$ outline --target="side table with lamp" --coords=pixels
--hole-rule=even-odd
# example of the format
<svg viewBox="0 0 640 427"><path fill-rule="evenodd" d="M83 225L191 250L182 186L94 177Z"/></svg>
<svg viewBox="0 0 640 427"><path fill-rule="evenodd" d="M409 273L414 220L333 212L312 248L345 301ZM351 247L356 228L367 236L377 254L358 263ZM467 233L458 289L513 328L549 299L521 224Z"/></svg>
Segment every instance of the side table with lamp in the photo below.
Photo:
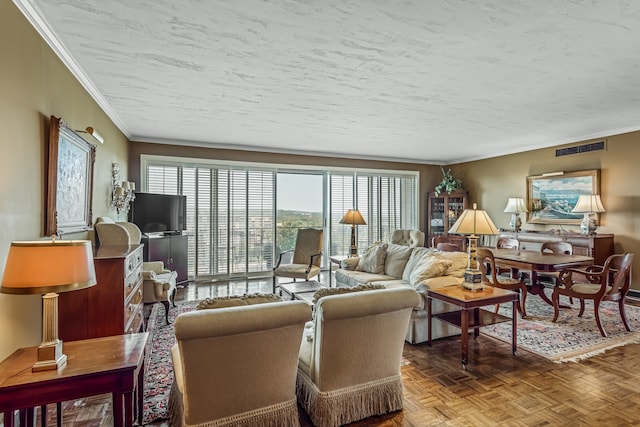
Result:
<svg viewBox="0 0 640 427"><path fill-rule="evenodd" d="M58 292L72 291L97 285L91 242L86 240L78 241L59 241L53 240L13 242L10 248L0 290L4 294L43 294L42 333L42 342L39 347L30 347L18 349L0 364L0 412L4 412L4 426L13 426L14 411L20 410L21 422L29 423L33 416L33 408L39 406L44 410L47 404L58 403L58 424L61 425L60 402L98 394L111 393L113 398L114 425L133 425L133 393L138 389L136 405L140 422L142 413L142 391L144 351L148 333L121 335L90 340L71 341L66 345L68 354L63 353L63 343L58 337Z"/></svg>
<svg viewBox="0 0 640 427"><path fill-rule="evenodd" d="M431 331L432 317L436 317L446 322L461 328L461 361L464 369L468 362L468 331L471 327L474 331L474 337L478 336L480 327L502 322L512 321L512 351L515 355L517 348L517 318L516 314L519 300L518 293L489 286L485 287L482 281L482 273L479 269L476 257L478 235L485 235L498 234L498 230L486 212L478 209L474 203L472 209L465 209L449 231L450 234L467 234L469 239L467 265L464 275L464 281L460 287L448 287L436 290L427 290L428 345L431 346ZM432 315L432 299L437 299L458 306L461 310ZM512 314L511 318L479 308L483 306L498 304L512 302Z"/></svg>

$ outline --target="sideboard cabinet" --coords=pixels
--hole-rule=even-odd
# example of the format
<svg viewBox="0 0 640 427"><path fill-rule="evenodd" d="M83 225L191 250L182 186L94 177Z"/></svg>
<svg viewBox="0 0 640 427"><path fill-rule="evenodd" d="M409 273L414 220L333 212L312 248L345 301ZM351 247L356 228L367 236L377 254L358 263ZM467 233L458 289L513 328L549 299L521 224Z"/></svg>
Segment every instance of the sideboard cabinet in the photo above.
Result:
<svg viewBox="0 0 640 427"><path fill-rule="evenodd" d="M427 234L426 239L426 246L431 246L433 238L438 236L447 237L452 243L456 243L462 248L466 247L465 236L455 235L449 235L448 231L465 209L467 208L468 192L463 190L457 190L450 193L439 193L431 192L427 193L427 212L425 229Z"/></svg>
<svg viewBox="0 0 640 427"><path fill-rule="evenodd" d="M120 245L102 246L94 250L94 262L97 284L90 288L60 293L59 298L59 336L64 341L68 341L138 332L143 329L143 278L142 274L143 244L135 245Z"/></svg>
<svg viewBox="0 0 640 427"><path fill-rule="evenodd" d="M177 273L176 283L180 284L188 281L188 235L143 235L142 242L144 245L144 261L163 261L165 268L169 269Z"/></svg>
<svg viewBox="0 0 640 427"><path fill-rule="evenodd" d="M516 238L520 243L520 250L528 250L539 251L543 242L550 241L562 241L571 243L573 247L573 253L576 255L593 256L595 265L603 265L608 256L614 253L614 234L597 234L590 236L585 236L579 233L565 233L559 234L542 232L522 231L517 233L513 232L501 232L498 237L505 237Z"/></svg>

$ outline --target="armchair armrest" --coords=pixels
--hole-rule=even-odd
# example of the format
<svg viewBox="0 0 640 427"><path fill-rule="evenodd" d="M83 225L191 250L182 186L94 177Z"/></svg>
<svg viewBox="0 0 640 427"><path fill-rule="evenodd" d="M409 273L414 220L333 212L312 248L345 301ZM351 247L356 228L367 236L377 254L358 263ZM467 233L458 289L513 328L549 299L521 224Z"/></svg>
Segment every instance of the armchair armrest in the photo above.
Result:
<svg viewBox="0 0 640 427"><path fill-rule="evenodd" d="M318 252L320 253L311 254L310 259L306 272L308 274L314 264L314 260L317 256L318 257L322 256L322 252Z"/></svg>
<svg viewBox="0 0 640 427"><path fill-rule="evenodd" d="M602 266L589 266L583 269L573 268L567 268L560 271L558 277L558 283L563 286L570 287L574 283L573 279L573 275L577 274L585 278L588 282L595 283L599 283L604 270Z"/></svg>
<svg viewBox="0 0 640 427"><path fill-rule="evenodd" d="M151 271L157 273L157 274L170 272L171 271L166 269L165 270L163 261L152 261L148 262L143 262L143 271Z"/></svg>
<svg viewBox="0 0 640 427"><path fill-rule="evenodd" d="M289 257L291 257L294 251L292 250L287 250L289 251L282 252L279 254L277 262L275 268L278 268L281 264L285 255L289 255Z"/></svg>

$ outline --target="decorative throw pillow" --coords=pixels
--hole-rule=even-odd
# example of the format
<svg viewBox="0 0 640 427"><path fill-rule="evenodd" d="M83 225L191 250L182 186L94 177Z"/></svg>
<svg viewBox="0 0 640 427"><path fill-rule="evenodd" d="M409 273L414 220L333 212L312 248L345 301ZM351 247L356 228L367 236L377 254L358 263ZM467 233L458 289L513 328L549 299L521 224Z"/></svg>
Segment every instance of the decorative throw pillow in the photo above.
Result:
<svg viewBox="0 0 640 427"><path fill-rule="evenodd" d="M334 295L344 294L356 292L379 289L385 289L385 285L371 283L369 284L363 284L352 287L327 288L323 288L315 292L313 298L314 303L323 297Z"/></svg>
<svg viewBox="0 0 640 427"><path fill-rule="evenodd" d="M386 253L384 271L385 274L396 278L401 278L403 272L413 250L411 247L397 244L388 244Z"/></svg>
<svg viewBox="0 0 640 427"><path fill-rule="evenodd" d="M435 249L431 248L423 247L417 247L413 249L413 250L405 266L405 268L402 274L402 279L406 281L410 281L410 275L414 268L417 264L426 254L435 252Z"/></svg>
<svg viewBox="0 0 640 427"><path fill-rule="evenodd" d="M272 294L247 294L240 296L233 296L213 298L206 298L198 303L196 306L197 310L205 309L222 308L238 306L249 305L283 301L280 296Z"/></svg>
<svg viewBox="0 0 640 427"><path fill-rule="evenodd" d="M424 280L435 277L443 276L448 267L452 265L451 261L444 259L437 255L433 254L426 254L415 266L410 276L410 283L415 286Z"/></svg>
<svg viewBox="0 0 640 427"><path fill-rule="evenodd" d="M464 277L464 272L467 266L468 258L468 254L465 252L440 252L439 256L451 262L451 265L447 269L444 275L449 275L457 277Z"/></svg>
<svg viewBox="0 0 640 427"><path fill-rule="evenodd" d="M388 244L385 243L373 245L366 249L360 258L358 265L357 270L375 274L383 274L384 270L387 245Z"/></svg>

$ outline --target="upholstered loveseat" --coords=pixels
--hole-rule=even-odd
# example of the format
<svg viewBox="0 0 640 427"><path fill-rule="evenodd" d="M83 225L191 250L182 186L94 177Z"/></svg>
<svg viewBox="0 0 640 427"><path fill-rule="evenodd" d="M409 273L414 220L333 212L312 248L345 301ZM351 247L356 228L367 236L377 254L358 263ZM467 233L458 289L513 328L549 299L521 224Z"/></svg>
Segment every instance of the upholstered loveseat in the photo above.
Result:
<svg viewBox="0 0 640 427"><path fill-rule="evenodd" d="M349 258L342 262L341 267L335 271L335 279L337 287L352 287L363 284L376 284L383 285L387 288L400 287L409 287L416 290L422 296L420 305L413 310L410 323L405 340L411 343L420 343L428 340L428 323L426 309L426 290L458 285L462 282L467 260L467 254L463 252L442 252L431 248L419 247L411 247L389 243L379 243L371 246L359 257ZM438 319L433 319L432 338L460 335L460 329L442 322ZM458 308L436 300L432 304L433 313L456 310Z"/></svg>

